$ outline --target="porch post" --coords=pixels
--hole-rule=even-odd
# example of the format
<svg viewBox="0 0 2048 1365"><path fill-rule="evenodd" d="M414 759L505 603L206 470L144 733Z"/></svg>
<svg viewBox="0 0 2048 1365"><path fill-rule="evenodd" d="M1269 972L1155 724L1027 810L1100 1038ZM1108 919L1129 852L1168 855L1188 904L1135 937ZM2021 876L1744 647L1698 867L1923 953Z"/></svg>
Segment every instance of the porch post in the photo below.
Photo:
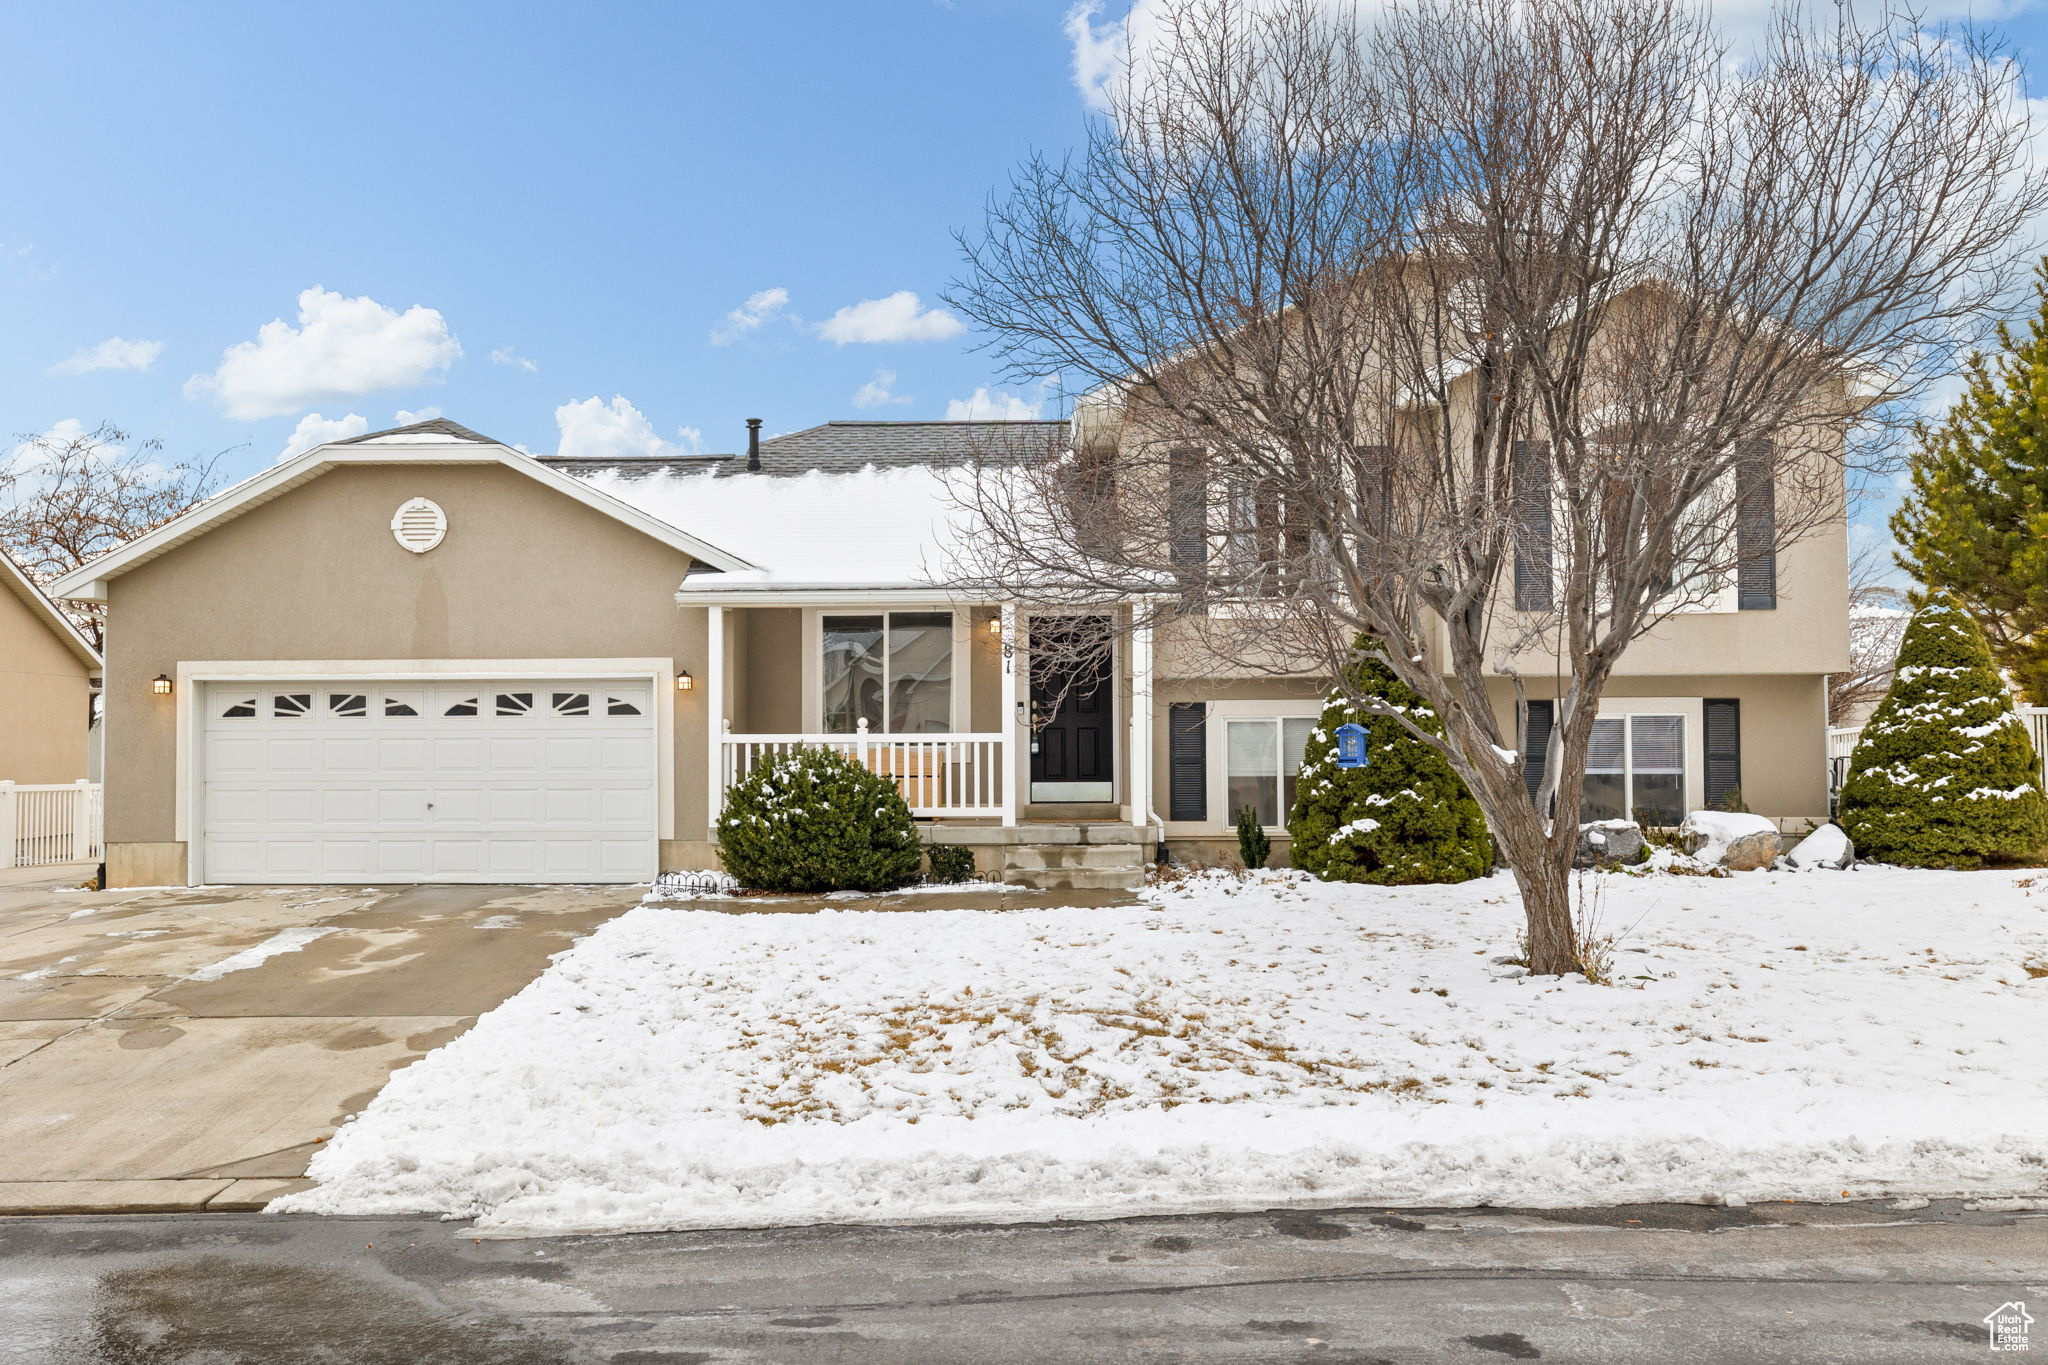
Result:
<svg viewBox="0 0 2048 1365"><path fill-rule="evenodd" d="M714 605L707 608L706 731L708 777L707 838L713 837L713 827L722 807L724 788L726 713L725 607Z"/></svg>
<svg viewBox="0 0 2048 1365"><path fill-rule="evenodd" d="M1127 786L1131 807L1131 824L1149 827L1152 806L1153 730L1153 638L1151 624L1135 625L1131 639L1132 698L1129 741L1127 745L1129 776Z"/></svg>
<svg viewBox="0 0 2048 1365"><path fill-rule="evenodd" d="M1001 638L1001 701L1003 806L1002 823L1006 828L1018 825L1019 787L1021 776L1016 758L1025 751L1018 741L1019 666L1022 655L1019 634L1020 618L1014 606L1006 604L1000 608Z"/></svg>

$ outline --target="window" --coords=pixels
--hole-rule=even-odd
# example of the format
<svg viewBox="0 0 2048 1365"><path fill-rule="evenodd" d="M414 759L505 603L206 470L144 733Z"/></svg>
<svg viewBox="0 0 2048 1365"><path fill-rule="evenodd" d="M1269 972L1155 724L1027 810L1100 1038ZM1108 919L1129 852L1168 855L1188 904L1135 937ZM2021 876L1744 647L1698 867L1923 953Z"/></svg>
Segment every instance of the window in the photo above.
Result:
<svg viewBox="0 0 2048 1365"><path fill-rule="evenodd" d="M610 716L637 716L642 714L639 708L633 702L617 697L607 697L606 714Z"/></svg>
<svg viewBox="0 0 2048 1365"><path fill-rule="evenodd" d="M245 697L232 701L221 713L222 718L254 718L257 714L257 700L253 697Z"/></svg>
<svg viewBox="0 0 2048 1365"><path fill-rule="evenodd" d="M330 714L337 717L364 718L368 715L367 695L361 694L345 693L339 694L330 693L327 698Z"/></svg>
<svg viewBox="0 0 2048 1365"><path fill-rule="evenodd" d="M823 726L827 733L853 733L864 719L870 731L903 734L946 733L952 729L953 616L951 612L895 612L886 614L822 617Z"/></svg>
<svg viewBox="0 0 2048 1365"><path fill-rule="evenodd" d="M1232 822L1246 805L1256 809L1262 826L1282 825L1295 799L1297 777L1307 739L1317 723L1315 716L1234 720L1226 722L1226 819Z"/></svg>
<svg viewBox="0 0 2048 1365"><path fill-rule="evenodd" d="M313 699L312 694L273 694L273 717L303 717L310 713Z"/></svg>
<svg viewBox="0 0 2048 1365"><path fill-rule="evenodd" d="M589 694L556 692L552 694L551 701L553 712L558 715L580 717L589 715Z"/></svg>
<svg viewBox="0 0 2048 1365"><path fill-rule="evenodd" d="M479 698L474 696L452 702L442 713L447 717L476 717L479 713Z"/></svg>
<svg viewBox="0 0 2048 1365"><path fill-rule="evenodd" d="M387 717L417 717L420 713L413 703L402 698L386 695L383 700L383 714Z"/></svg>
<svg viewBox="0 0 2048 1365"><path fill-rule="evenodd" d="M1589 747L1582 813L1583 820L1634 819L1647 826L1676 826L1684 819L1684 720L1683 716L1642 714L1595 718Z"/></svg>
<svg viewBox="0 0 2048 1365"><path fill-rule="evenodd" d="M509 716L520 716L528 714L532 710L533 694L529 692L505 693L495 695L495 714L500 717Z"/></svg>

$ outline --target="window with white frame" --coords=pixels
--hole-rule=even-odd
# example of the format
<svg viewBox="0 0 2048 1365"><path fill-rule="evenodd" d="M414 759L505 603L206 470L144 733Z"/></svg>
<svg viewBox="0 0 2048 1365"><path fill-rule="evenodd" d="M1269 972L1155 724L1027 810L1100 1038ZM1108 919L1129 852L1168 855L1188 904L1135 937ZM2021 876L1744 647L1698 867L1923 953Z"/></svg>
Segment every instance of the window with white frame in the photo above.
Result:
<svg viewBox="0 0 2048 1365"><path fill-rule="evenodd" d="M853 733L864 719L870 732L902 734L945 733L952 730L953 612L903 612L862 615L827 615L821 618L823 727L827 733Z"/></svg>
<svg viewBox="0 0 2048 1365"><path fill-rule="evenodd" d="M1586 820L1633 819L1647 826L1676 826L1685 816L1685 723L1683 715L1651 714L1600 716L1594 720L1587 762L1581 818Z"/></svg>
<svg viewBox="0 0 2048 1365"><path fill-rule="evenodd" d="M1250 805L1257 813L1261 824L1270 827L1283 824L1294 802L1297 778L1308 737L1318 722L1315 716L1229 719L1225 722L1226 821L1234 822L1239 811Z"/></svg>

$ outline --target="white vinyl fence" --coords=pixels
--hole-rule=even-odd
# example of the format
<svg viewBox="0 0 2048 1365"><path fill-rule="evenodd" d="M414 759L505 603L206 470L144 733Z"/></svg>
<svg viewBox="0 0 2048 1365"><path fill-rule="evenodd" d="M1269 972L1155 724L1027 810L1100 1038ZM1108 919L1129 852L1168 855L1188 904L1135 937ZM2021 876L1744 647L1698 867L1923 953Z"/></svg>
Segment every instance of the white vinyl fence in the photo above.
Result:
<svg viewBox="0 0 2048 1365"><path fill-rule="evenodd" d="M1831 727L1827 733L1827 750L1830 811L1834 808L1836 799L1846 778L1850 757L1861 737L1861 727ZM2044 787L2048 787L2048 707L2021 706L2014 708L2029 731Z"/></svg>
<svg viewBox="0 0 2048 1365"><path fill-rule="evenodd" d="M0 869L100 860L102 853L103 798L101 785L83 780L73 784L26 785L0 780Z"/></svg>

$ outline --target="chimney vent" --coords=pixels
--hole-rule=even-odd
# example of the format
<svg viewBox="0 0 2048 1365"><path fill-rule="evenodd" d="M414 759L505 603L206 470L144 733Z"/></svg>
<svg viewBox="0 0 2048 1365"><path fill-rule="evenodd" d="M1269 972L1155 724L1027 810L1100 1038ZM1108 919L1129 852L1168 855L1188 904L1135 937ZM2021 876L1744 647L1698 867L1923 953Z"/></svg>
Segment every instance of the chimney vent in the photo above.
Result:
<svg viewBox="0 0 2048 1365"><path fill-rule="evenodd" d="M757 472L761 471L760 450L760 431L763 419L757 418L750 418L745 420L748 430L748 453L747 468L749 472Z"/></svg>

